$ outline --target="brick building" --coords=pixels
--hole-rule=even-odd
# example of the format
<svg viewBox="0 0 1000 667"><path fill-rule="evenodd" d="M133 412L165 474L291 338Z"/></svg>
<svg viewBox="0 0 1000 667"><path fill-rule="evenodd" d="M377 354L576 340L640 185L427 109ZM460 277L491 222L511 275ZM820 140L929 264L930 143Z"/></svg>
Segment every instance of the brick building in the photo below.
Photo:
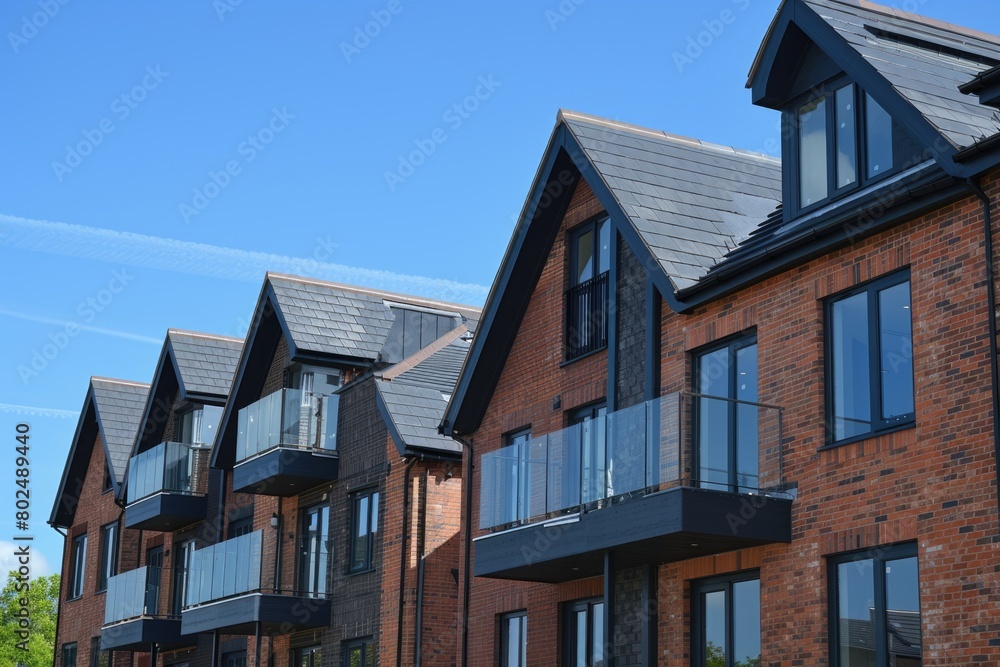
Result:
<svg viewBox="0 0 1000 667"><path fill-rule="evenodd" d="M992 205L1000 194L998 179L1000 38L859 1L785 0L763 41L748 82L755 103L782 113L782 160L576 113L561 111L441 427L468 445L461 577L464 665L959 665L1000 663L997 360Z"/></svg>
<svg viewBox="0 0 1000 667"><path fill-rule="evenodd" d="M122 509L115 503L115 496L123 483L126 466L139 419L150 385L120 380L92 377L57 492L49 523L65 535L55 652L55 665L92 665L104 667L129 665L124 656L114 656L100 648L101 631L109 579L118 572L120 564L134 560L139 549L139 534L125 528Z"/></svg>

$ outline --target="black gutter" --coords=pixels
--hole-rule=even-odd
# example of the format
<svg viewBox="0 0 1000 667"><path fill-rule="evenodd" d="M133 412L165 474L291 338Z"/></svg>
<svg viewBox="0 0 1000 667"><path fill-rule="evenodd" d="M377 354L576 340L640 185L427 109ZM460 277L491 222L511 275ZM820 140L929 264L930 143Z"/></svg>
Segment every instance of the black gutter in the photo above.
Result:
<svg viewBox="0 0 1000 667"><path fill-rule="evenodd" d="M404 471L403 496L403 504L402 509L403 523L401 541L401 557L398 604L397 651L396 663L397 667L402 667L403 621L403 609L405 602L405 578L407 557L407 514L409 507L409 482L411 469L416 463L417 459L411 459L407 464Z"/></svg>
<svg viewBox="0 0 1000 667"><path fill-rule="evenodd" d="M62 585L64 581L68 582L69 578L60 577L60 586L57 595L59 596L56 606L57 615L55 627L55 641L57 645L54 648L53 654L52 667L56 667L57 658L61 657L59 651L58 641L59 637L59 628L63 610L63 606L58 603L64 599ZM64 553L65 551L65 541L68 535L58 528L60 527L50 523L52 528L64 538Z"/></svg>
<svg viewBox="0 0 1000 667"><path fill-rule="evenodd" d="M422 609L424 585L426 536L427 506L427 493L429 485L429 468L425 466L424 473L423 486L421 493L418 524L419 528L417 552L418 558L418 574L416 604L414 667L421 667L422 659Z"/></svg>
<svg viewBox="0 0 1000 667"><path fill-rule="evenodd" d="M466 492L465 499L465 524L464 528L465 538L463 546L464 552L464 574L462 612L461 667L468 667L468 616L470 604L471 551L472 509L473 487L472 479L473 469L473 443L465 440L449 428L448 435L465 447L468 451L468 457L463 484Z"/></svg>
<svg viewBox="0 0 1000 667"><path fill-rule="evenodd" d="M997 477L997 493L998 512L1000 512L1000 369L998 369L998 355L996 308L995 279L991 211L991 201L977 181L969 178L968 184L983 204L984 232L987 276L988 318L990 345L991 376L995 470Z"/></svg>
<svg viewBox="0 0 1000 667"><path fill-rule="evenodd" d="M957 152L953 158L958 162L963 162L979 155L993 150L1000 146L1000 131Z"/></svg>

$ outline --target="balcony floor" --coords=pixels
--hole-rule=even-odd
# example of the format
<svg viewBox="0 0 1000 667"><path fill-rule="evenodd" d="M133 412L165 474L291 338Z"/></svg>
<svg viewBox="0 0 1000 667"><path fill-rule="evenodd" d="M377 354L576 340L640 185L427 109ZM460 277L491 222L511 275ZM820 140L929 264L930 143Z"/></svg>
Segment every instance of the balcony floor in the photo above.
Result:
<svg viewBox="0 0 1000 667"><path fill-rule="evenodd" d="M287 497L299 494L303 491L337 479L339 472L339 457L334 453L319 453L313 450L308 450L280 447L247 460L237 463L233 471L233 488L237 492Z"/></svg>
<svg viewBox="0 0 1000 667"><path fill-rule="evenodd" d="M683 487L650 494L639 498L616 501L611 506L481 537L475 541L475 576L501 579L557 583L603 574L604 552L614 550L618 567L666 563L772 543L791 542L791 500Z"/></svg>
<svg viewBox="0 0 1000 667"><path fill-rule="evenodd" d="M329 626L331 618L331 603L328 599L299 596L252 593L182 610L181 631L185 634L208 632L216 630L231 634L256 634L258 622L263 633L282 634L313 628Z"/></svg>
<svg viewBox="0 0 1000 667"><path fill-rule="evenodd" d="M205 519L207 511L207 501L204 495L173 493L164 491L137 501L127 506L125 513L125 527L131 529L153 530L163 532L172 532Z"/></svg>
<svg viewBox="0 0 1000 667"><path fill-rule="evenodd" d="M100 650L135 651L145 652L149 650L151 644L156 643L163 649L177 648L196 644L195 636L185 637L181 634L181 620L177 618L155 618L145 617L125 621L101 628Z"/></svg>

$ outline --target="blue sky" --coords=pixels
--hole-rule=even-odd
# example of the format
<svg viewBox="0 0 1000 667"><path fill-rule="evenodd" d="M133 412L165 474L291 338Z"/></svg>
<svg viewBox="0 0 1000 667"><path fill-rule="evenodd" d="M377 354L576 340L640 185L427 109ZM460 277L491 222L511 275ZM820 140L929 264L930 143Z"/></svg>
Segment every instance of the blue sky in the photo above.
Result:
<svg viewBox="0 0 1000 667"><path fill-rule="evenodd" d="M13 461L14 425L26 419L32 426L32 528L42 554L57 570L63 539L45 525L90 375L149 381L167 327L241 336L267 268L474 304L484 301L560 106L761 152L775 152L778 114L751 106L744 83L754 55L778 4L777 0L612 3L593 0L471 3L410 0L339 2L203 0L176 2L8 0L0 5L0 84L5 100L0 107L0 277L5 287L0 313L0 437L9 441L0 468L11 492L0 503L0 543L14 536ZM1000 34L995 3L982 1L898 0L887 4ZM69 323L77 335L61 336Z"/></svg>

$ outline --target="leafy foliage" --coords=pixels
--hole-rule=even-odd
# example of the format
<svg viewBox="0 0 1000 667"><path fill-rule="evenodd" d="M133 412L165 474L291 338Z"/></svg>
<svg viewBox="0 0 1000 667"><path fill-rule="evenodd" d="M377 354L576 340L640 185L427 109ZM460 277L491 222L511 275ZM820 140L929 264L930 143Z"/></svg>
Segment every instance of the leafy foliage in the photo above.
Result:
<svg viewBox="0 0 1000 667"><path fill-rule="evenodd" d="M35 667L52 667L59 591L59 574L31 579L26 591L16 572L10 571L6 583L0 594L0 665ZM27 608L28 620L22 618ZM27 601L26 607L22 607L22 599Z"/></svg>

